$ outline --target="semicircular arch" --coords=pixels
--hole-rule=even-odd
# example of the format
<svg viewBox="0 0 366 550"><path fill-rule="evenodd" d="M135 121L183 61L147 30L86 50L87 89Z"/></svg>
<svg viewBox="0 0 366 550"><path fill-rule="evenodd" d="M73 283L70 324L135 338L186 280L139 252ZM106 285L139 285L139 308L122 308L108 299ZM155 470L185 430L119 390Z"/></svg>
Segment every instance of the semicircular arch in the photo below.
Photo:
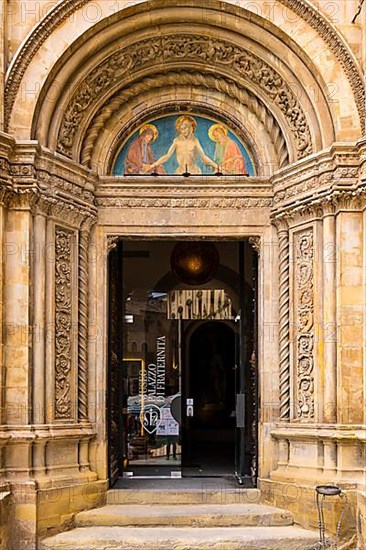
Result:
<svg viewBox="0 0 366 550"><path fill-rule="evenodd" d="M49 72L61 56L81 35L97 33L97 27L106 29L115 20L121 18L122 12L130 12L137 9L141 13L150 12L161 7L159 0L147 2L136 0L128 3L129 9L124 5L116 7L114 0L105 0L98 2L87 0L65 0L51 9L24 41L22 46L14 57L7 73L6 86L6 129L17 129L20 137L29 138L30 123L20 124L13 107L20 100L22 84L25 89L30 89L37 84L42 88ZM202 12L205 19L211 9L221 12L221 19L225 20L229 12L236 14L238 18L243 18L246 10L250 19L255 20L257 12L264 16L265 28L276 27L278 36L282 29L285 38L292 35L305 55L312 57L310 53L315 42L308 39L308 44L304 44L297 37L314 35L318 44L320 39L323 43L319 49L327 63L320 63L320 56L315 56L314 63L324 74L325 83L331 81L335 63L341 64L343 76L338 76L335 85L343 92L347 92L347 87L338 84L345 76L354 99L359 118L357 126L353 113L352 127L355 135L358 127L365 125L365 93L362 72L352 52L340 34L321 12L305 0L278 0L279 10L270 10L271 16L267 14L268 8L266 0L258 0L254 3L249 3L239 0L229 0L220 2L213 0L201 7L197 1L196 5ZM28 94L20 103L27 103L22 110L18 103L16 112L21 111L20 116L33 113L35 102L29 99L36 94ZM98 4L98 16L99 22L95 25L95 18L89 18L85 12L91 4ZM292 24L295 19L298 32L294 36ZM170 0L169 5L177 4L175 0ZM184 2L177 2L181 7ZM341 134L336 139L343 139ZM164 8L168 5L164 1Z"/></svg>
<svg viewBox="0 0 366 550"><path fill-rule="evenodd" d="M200 35L190 33L180 27L172 36L161 23L158 38L151 37L151 31L145 30L145 38L137 40L141 33L130 33L128 46L116 51L116 44L106 46L106 52L100 47L99 54L80 69L64 63L59 72L62 81L73 82L75 90L71 91L69 86L60 94L56 101L46 95L38 110L34 123L34 138L74 160L80 161L80 147L90 123L94 116L119 88L143 77L153 76L155 71L182 71L189 66L216 76L221 85L229 86L227 79L240 80L242 90L246 90L266 106L285 134L292 133L294 146L289 152L290 162L328 145L334 141L334 131L330 109L319 109L316 102L312 102L303 86L291 69L279 60L272 51L270 56L264 47L246 38L250 29L245 29L245 36L230 32L226 29L215 28L216 36L212 37L212 28L201 29ZM309 69L304 65L302 72L303 80L308 79L308 88L316 85ZM263 58L267 55L272 60L271 65ZM48 109L49 105L56 103L56 109ZM77 69L78 77L73 80L72 76ZM276 39L276 47L284 49ZM49 78L50 85L54 86L54 79ZM257 48L257 53L252 52Z"/></svg>

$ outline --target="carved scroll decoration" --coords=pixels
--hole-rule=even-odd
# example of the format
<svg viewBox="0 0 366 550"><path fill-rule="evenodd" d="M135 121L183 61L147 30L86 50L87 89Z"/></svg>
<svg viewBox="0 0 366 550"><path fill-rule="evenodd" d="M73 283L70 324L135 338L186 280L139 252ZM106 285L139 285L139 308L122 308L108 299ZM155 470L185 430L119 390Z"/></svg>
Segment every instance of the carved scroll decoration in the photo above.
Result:
<svg viewBox="0 0 366 550"><path fill-rule="evenodd" d="M221 40L205 36L193 35L175 35L145 39L116 52L101 63L86 77L73 96L62 120L58 136L57 151L71 158L75 135L89 108L96 99L124 78L131 78L133 73L145 67L150 67L154 63L166 64L172 62L183 61L186 63L199 62L213 66L217 69L220 67L233 70L237 76L245 78L260 88L268 98L268 102L276 105L282 112L294 137L299 159L313 152L311 135L304 112L295 94L276 70L254 54L237 45Z"/></svg>
<svg viewBox="0 0 366 550"><path fill-rule="evenodd" d="M296 336L296 382L297 400L295 413L296 417L302 420L314 419L314 301L314 255L313 228L295 234L295 291L296 323L297 327Z"/></svg>
<svg viewBox="0 0 366 550"><path fill-rule="evenodd" d="M72 240L73 236L71 232L57 227L55 235L55 419L59 420L72 419L71 394L72 354Z"/></svg>

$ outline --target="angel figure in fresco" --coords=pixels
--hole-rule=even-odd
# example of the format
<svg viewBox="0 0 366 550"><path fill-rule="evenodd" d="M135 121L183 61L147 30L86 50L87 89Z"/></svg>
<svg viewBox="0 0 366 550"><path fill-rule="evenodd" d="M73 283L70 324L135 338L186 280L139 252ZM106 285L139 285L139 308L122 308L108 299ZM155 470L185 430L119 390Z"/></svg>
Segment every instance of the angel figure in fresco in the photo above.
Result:
<svg viewBox="0 0 366 550"><path fill-rule="evenodd" d="M221 124L214 124L208 131L209 138L216 143L214 159L218 166L220 171L224 174L247 174L245 160L238 145L229 137L227 128Z"/></svg>
<svg viewBox="0 0 366 550"><path fill-rule="evenodd" d="M217 167L214 161L206 155L195 133L197 126L196 120L192 117L188 115L183 115L176 120L176 128L178 135L174 140L167 153L161 157L148 168L154 169L168 161L175 151L178 163L178 167L175 173L180 174L186 173L193 174L198 174L202 173L197 163L200 157L203 163L212 167L216 170Z"/></svg>
<svg viewBox="0 0 366 550"><path fill-rule="evenodd" d="M158 130L153 124L147 124L141 127L138 137L134 139L128 149L125 161L125 175L133 174L135 175L144 174L149 171L150 165L156 161L150 145L158 138ZM160 174L164 174L164 169L162 166L158 166L156 172Z"/></svg>

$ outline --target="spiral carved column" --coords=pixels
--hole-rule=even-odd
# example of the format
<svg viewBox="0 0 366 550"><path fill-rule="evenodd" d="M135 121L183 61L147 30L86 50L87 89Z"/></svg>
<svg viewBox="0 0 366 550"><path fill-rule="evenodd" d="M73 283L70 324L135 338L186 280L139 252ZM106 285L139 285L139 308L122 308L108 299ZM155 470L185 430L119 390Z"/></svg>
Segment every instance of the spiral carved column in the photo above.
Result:
<svg viewBox="0 0 366 550"><path fill-rule="evenodd" d="M280 391L280 420L285 421L289 420L290 416L290 348L289 344L290 338L290 314L289 303L290 299L289 294L289 237L287 225L281 224L278 234L279 242L279 285L280 289L279 298L279 334L280 356L280 371L279 375Z"/></svg>
<svg viewBox="0 0 366 550"><path fill-rule="evenodd" d="M88 264L89 256L88 252L89 242L89 230L82 227L79 234L79 260L78 283L79 290L78 309L79 313L78 322L78 416L79 420L84 422L88 420Z"/></svg>

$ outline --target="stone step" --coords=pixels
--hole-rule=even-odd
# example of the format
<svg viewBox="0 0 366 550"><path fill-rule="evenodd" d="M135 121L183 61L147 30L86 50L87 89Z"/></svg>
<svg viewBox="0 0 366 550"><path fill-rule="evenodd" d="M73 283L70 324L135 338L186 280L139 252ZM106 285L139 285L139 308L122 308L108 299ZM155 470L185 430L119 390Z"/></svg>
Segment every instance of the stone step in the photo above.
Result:
<svg viewBox="0 0 366 550"><path fill-rule="evenodd" d="M259 503L260 499L260 491L257 489L245 489L238 486L230 487L212 484L204 484L198 489L180 489L178 488L169 490L165 489L149 489L141 488L137 485L128 489L112 489L107 492L107 504L124 504L128 505L139 504L152 504L171 505L194 504L246 504Z"/></svg>
<svg viewBox="0 0 366 550"><path fill-rule="evenodd" d="M272 527L223 527L219 528L161 527L140 528L124 527L107 527L88 527L80 528L45 539L41 542L40 550L104 550L108 549L119 550L173 550L248 550L252 549L261 550L312 550L317 540L317 533L292 526Z"/></svg>
<svg viewBox="0 0 366 550"><path fill-rule="evenodd" d="M97 509L81 512L76 515L76 525L80 527L97 526L177 526L212 527L237 526L288 526L293 524L293 518L292 513L272 507L255 504L248 505L244 504L196 504L175 506L163 505L132 505L128 506L114 505L108 505Z"/></svg>

